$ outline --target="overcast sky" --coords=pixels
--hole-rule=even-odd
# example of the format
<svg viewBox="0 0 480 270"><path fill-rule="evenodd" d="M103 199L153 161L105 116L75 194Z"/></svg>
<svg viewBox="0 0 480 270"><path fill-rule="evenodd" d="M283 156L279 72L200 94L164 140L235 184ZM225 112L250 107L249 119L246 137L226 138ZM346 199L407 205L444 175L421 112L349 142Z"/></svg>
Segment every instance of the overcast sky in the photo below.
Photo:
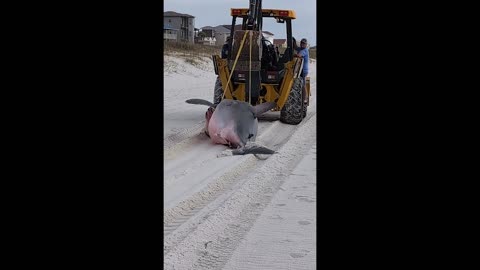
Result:
<svg viewBox="0 0 480 270"><path fill-rule="evenodd" d="M164 0L164 11L174 11L180 13L185 13L195 17L195 27L200 28L206 26L216 26L224 24L231 24L230 8L248 8L249 0ZM303 0L299 1L287 0L265 0L261 2L263 8L282 9L293 9L296 13L296 19L292 21L293 36L299 41L302 38L307 38L309 46L316 46L316 0ZM274 38L286 38L286 24L276 23L275 19L265 18L263 24L263 30L274 33ZM241 24L241 20L237 19L237 24Z"/></svg>

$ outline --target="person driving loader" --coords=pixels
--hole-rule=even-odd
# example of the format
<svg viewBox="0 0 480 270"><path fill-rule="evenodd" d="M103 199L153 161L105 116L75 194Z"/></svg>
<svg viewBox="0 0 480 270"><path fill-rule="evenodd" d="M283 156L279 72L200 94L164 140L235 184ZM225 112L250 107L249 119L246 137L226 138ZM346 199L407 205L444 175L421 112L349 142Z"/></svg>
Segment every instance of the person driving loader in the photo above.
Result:
<svg viewBox="0 0 480 270"><path fill-rule="evenodd" d="M278 60L273 44L267 39L262 35L262 50L263 48L262 55L262 67L268 70L277 70Z"/></svg>
<svg viewBox="0 0 480 270"><path fill-rule="evenodd" d="M231 39L230 35L229 37L227 37L226 41L222 48L221 54L221 58L224 59L228 58L229 47L229 43Z"/></svg>

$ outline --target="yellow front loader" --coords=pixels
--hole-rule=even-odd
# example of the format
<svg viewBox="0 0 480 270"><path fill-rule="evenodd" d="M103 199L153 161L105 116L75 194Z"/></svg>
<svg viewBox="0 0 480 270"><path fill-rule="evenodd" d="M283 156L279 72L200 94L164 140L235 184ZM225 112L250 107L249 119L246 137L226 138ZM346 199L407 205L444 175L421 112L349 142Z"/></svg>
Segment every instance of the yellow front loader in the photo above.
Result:
<svg viewBox="0 0 480 270"><path fill-rule="evenodd" d="M250 8L231 8L232 21L229 45L228 57L223 59L218 55L212 55L215 72L218 76L215 84L214 95L214 104L218 104L223 98L245 101L255 105L265 102L275 102L278 106L273 110L280 111L280 121L289 124L299 124L306 115L308 103L302 102L310 97L310 79L306 76L305 93L303 89L303 80L301 76L303 65L303 59L294 57L296 45L292 36L292 20L296 18L295 12L291 10L262 9L260 0L250 0ZM286 23L287 47L282 55L278 55L271 43L262 36L262 24L263 18L269 18L276 19L277 23ZM235 30L236 18L242 18L242 30Z"/></svg>

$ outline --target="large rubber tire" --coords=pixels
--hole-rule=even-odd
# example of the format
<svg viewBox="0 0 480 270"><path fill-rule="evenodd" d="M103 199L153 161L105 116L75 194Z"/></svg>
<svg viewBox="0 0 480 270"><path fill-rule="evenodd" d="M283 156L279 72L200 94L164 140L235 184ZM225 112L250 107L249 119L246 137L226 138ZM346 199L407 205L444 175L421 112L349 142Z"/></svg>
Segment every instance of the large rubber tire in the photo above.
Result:
<svg viewBox="0 0 480 270"><path fill-rule="evenodd" d="M303 118L305 118L307 114L307 110L308 106L305 104L303 104ZM303 98L303 100L309 99L304 97ZM302 96L303 96L303 92L302 91Z"/></svg>
<svg viewBox="0 0 480 270"><path fill-rule="evenodd" d="M296 79L295 78L292 88L285 104L281 111L280 116L280 121L287 124L297 125L302 121L304 112L304 107L302 95L303 95L302 89L303 85L303 78L300 77Z"/></svg>
<svg viewBox="0 0 480 270"><path fill-rule="evenodd" d="M218 76L217 79L215 83L214 91L214 95L213 102L215 104L219 104L221 102L223 94L223 90L220 78Z"/></svg>

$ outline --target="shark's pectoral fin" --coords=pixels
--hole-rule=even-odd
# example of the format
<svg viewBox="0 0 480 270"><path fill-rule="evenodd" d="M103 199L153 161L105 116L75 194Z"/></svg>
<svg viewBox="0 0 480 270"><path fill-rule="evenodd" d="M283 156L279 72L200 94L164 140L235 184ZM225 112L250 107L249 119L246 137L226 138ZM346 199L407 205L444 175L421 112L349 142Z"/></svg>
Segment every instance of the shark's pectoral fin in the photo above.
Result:
<svg viewBox="0 0 480 270"><path fill-rule="evenodd" d="M276 107L276 103L274 102L267 102L260 104L253 107L254 111L254 116L257 117L266 112Z"/></svg>
<svg viewBox="0 0 480 270"><path fill-rule="evenodd" d="M186 103L192 104L203 105L209 106L214 108L217 106L209 101L201 99L189 99L185 101L187 102Z"/></svg>

